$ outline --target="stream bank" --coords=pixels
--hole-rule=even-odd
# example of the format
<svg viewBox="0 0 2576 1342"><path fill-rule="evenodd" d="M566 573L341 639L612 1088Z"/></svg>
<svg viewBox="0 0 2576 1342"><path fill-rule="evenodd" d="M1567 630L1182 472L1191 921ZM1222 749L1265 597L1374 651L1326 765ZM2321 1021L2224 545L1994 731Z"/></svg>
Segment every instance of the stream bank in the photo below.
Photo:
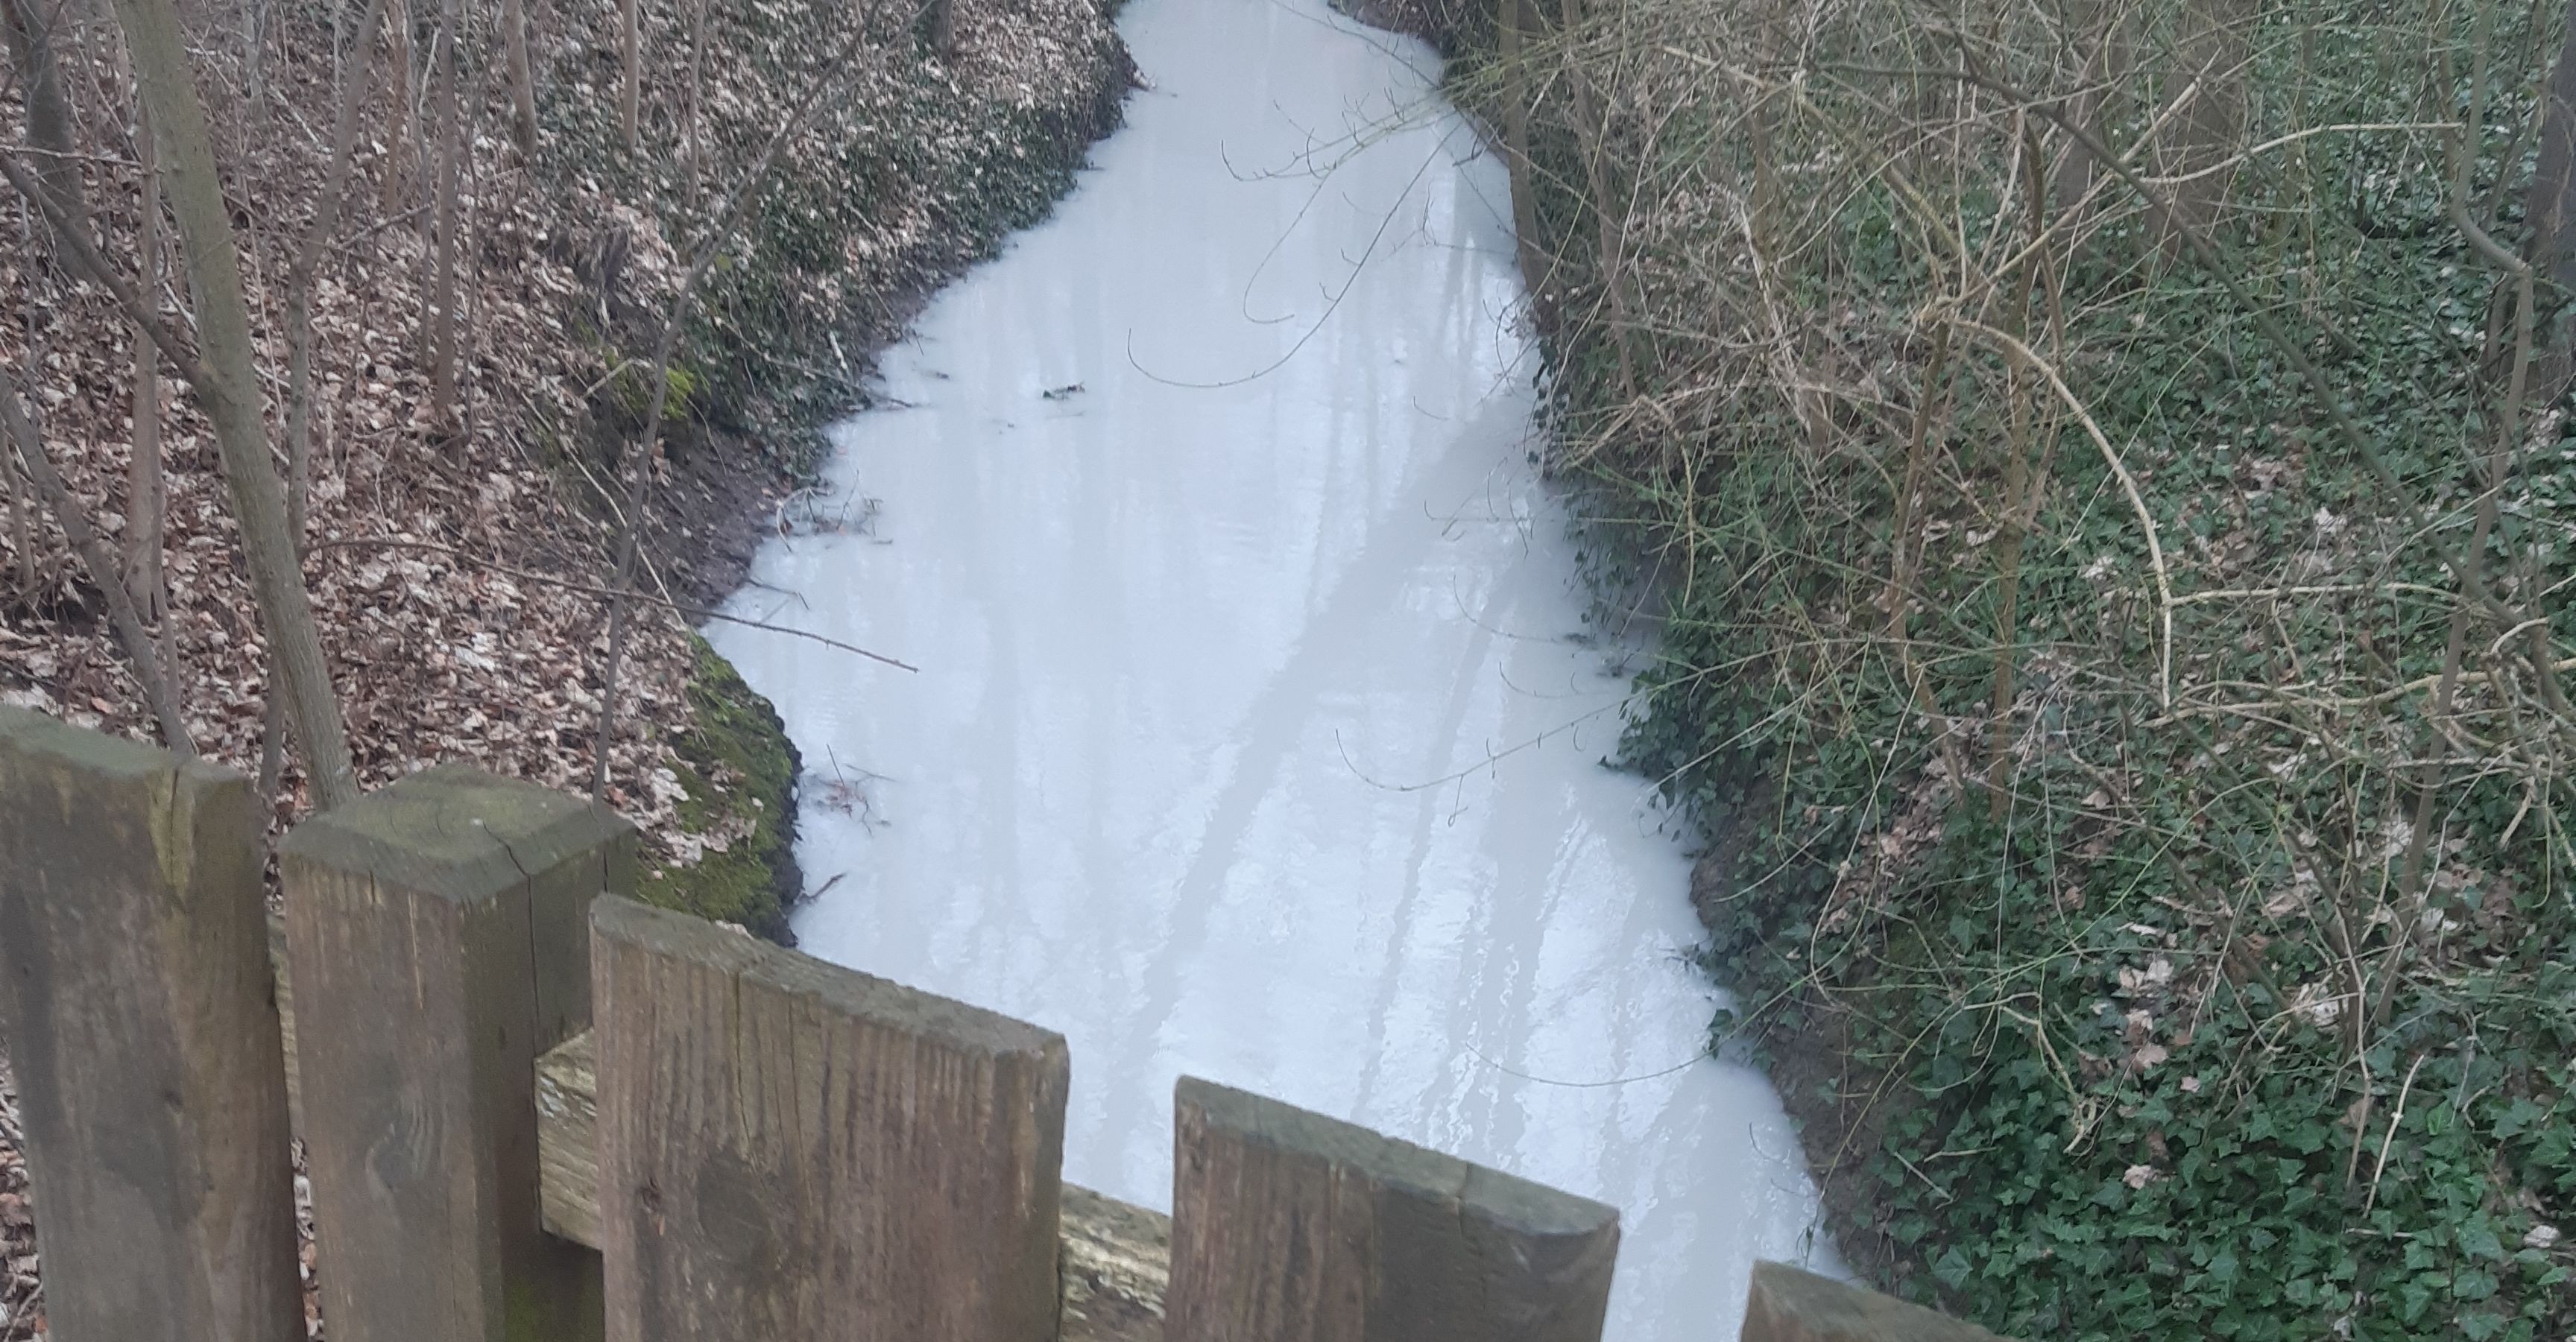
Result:
<svg viewBox="0 0 2576 1342"><path fill-rule="evenodd" d="M1620 752L1697 822L1707 851L1692 880L1713 974L1741 996L1717 1029L1771 1069L1822 1182L1833 1236L1870 1282L2015 1337L2529 1339L2576 1328L2575 901L2566 673L2576 667L2576 466L2563 306L2515 297L2516 268L2565 255L2567 141L2546 139L2576 66L2558 11L2248 9L1970 5L1935 33L1904 4L1755 8L1693 0L1371 0L1455 53L1447 86L1508 162L1547 360L1552 469L1583 499L1606 591L1646 589L1663 632ZM2432 136L2406 122L2431 107L2467 120Z"/></svg>
<svg viewBox="0 0 2576 1342"><path fill-rule="evenodd" d="M569 313L571 334L603 364L600 384L558 440L558 474L594 515L613 518L621 501L602 490L650 402L648 367L674 273L688 264L674 240L702 229L742 173L816 77L812 57L853 43L853 72L785 151L718 267L702 281L674 357L661 460L644 546L666 591L691 608L715 609L742 584L761 539L815 521L800 511L822 457L821 427L867 404L876 358L940 287L1047 213L1072 184L1093 142L1115 128L1135 74L1111 24L1114 5L1085 0L958 3L955 50L940 55L894 10L792 2L705 14L703 34L662 33L674 47L704 37L705 51L690 58L708 124L650 128L681 141L678 163L624 153L612 106L585 75L596 54L571 48L539 109L550 149L540 171L566 196L598 192L643 207L555 242L592 299ZM669 861L647 867L642 897L792 943L786 913L806 887L794 853L796 791L809 772L771 707L711 645L689 636L688 727L675 735L678 841ZM613 5L598 5L587 21L612 24Z"/></svg>

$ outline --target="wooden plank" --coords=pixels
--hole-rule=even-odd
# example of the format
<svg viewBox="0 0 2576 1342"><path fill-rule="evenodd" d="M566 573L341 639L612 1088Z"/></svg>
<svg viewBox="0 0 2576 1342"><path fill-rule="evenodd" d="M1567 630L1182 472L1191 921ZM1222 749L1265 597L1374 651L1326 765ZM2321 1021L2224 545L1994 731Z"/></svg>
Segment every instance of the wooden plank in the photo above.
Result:
<svg viewBox="0 0 2576 1342"><path fill-rule="evenodd" d="M1910 1303L1780 1263L1757 1260L1753 1270L1741 1342L2002 1342L1993 1333Z"/></svg>
<svg viewBox="0 0 2576 1342"><path fill-rule="evenodd" d="M277 1018L271 1000L259 864L253 852L251 787L240 775L14 709L0 709L0 1020L17 1074L29 1171L42 1239L50 1335L59 1342L271 1342L303 1335L295 1256L286 1091Z"/></svg>
<svg viewBox="0 0 2576 1342"><path fill-rule="evenodd" d="M1061 1186L1059 1220L1060 1342L1162 1342L1163 1301L1168 1277L1170 1218L1069 1183ZM545 1227L557 1234L594 1247L598 1244L596 1095L594 1034L586 1031L546 1054L537 1064L537 1099Z"/></svg>
<svg viewBox="0 0 2576 1342"><path fill-rule="evenodd" d="M1068 1183L1061 1191L1061 1295L1060 1342L1163 1342L1171 1240L1171 1218Z"/></svg>
<svg viewBox="0 0 2576 1342"><path fill-rule="evenodd" d="M300 825L280 847L304 1118L324 1307L333 1342L573 1342L602 1335L598 1256L540 1229L534 1073L535 1058L587 1024L590 1006L584 919L596 892L633 889L635 832L621 817L568 796L464 768L438 767Z"/></svg>
<svg viewBox="0 0 2576 1342"><path fill-rule="evenodd" d="M603 897L591 912L597 1020L598 1221L607 1276L608 1336L616 1342L769 1342L781 1338L899 1338L911 1342L1048 1342L1058 1317L1059 1169L1068 1076L1067 1047L1056 1033L815 960L698 919Z"/></svg>
<svg viewBox="0 0 2576 1342"><path fill-rule="evenodd" d="M1255 1095L1184 1077L1176 1089L1175 1209L1168 1318L1169 1342L1597 1342L1605 1315L1618 1239L1617 1210Z"/></svg>
<svg viewBox="0 0 2576 1342"><path fill-rule="evenodd" d="M552 1234L595 1248L600 1245L598 1214L595 1032L585 1030L542 1056L536 1065L535 1102L538 1115L541 1223Z"/></svg>

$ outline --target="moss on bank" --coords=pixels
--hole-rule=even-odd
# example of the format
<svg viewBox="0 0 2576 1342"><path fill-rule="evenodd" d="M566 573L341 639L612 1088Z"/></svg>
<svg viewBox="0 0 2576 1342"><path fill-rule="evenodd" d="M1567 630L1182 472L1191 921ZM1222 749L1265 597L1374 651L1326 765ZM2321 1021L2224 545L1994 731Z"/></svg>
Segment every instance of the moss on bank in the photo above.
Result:
<svg viewBox="0 0 2576 1342"><path fill-rule="evenodd" d="M770 701L748 687L732 665L702 639L692 635L696 663L688 689L695 725L675 742L677 753L692 769L678 780L685 794L677 808L683 826L702 850L694 865L664 867L648 872L638 894L644 902L742 926L769 939L788 943L787 906L803 887L793 847L796 831L795 788L801 769L799 757Z"/></svg>

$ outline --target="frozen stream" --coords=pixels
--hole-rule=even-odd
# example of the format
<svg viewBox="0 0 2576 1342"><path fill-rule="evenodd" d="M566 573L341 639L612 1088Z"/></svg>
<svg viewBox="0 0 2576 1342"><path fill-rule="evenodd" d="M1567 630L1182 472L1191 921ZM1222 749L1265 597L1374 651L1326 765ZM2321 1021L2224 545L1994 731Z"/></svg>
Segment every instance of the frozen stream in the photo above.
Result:
<svg viewBox="0 0 2576 1342"><path fill-rule="evenodd" d="M1629 1342L1731 1339L1751 1257L1808 1258L1815 1199L1776 1099L1758 1074L1698 1057L1714 995L1682 958L1699 935L1684 898L1687 863L1641 779L1607 770L1625 678L1585 634L1583 589L1559 517L1529 465L1532 355L1512 322L1519 296L1501 169L1433 93L1430 52L1327 14L1321 0L1133 0L1123 29L1151 81L1061 213L940 297L885 366L889 408L845 424L829 480L853 520L879 501L868 528L772 542L737 606L917 663L906 675L803 640L720 625L711 634L784 715L809 767L801 859L822 894L795 925L814 954L1060 1029L1073 1049L1066 1177L1133 1201L1168 1207L1171 1085L1187 1070L1618 1204L1626 1227L1611 1335Z"/></svg>

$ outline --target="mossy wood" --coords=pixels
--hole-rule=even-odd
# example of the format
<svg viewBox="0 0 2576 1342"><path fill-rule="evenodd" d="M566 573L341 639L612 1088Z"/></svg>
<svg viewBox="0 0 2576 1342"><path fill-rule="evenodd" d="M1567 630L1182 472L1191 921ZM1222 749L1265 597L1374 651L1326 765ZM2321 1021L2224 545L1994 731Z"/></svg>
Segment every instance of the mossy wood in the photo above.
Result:
<svg viewBox="0 0 2576 1342"><path fill-rule="evenodd" d="M57 1342L268 1342L303 1335L290 1190L286 1088L269 972L249 783L237 774L15 709L0 709L0 1025L17 1075L30 1179L42 1223L47 1319Z"/></svg>
<svg viewBox="0 0 2576 1342"><path fill-rule="evenodd" d="M598 1256L540 1230L534 1072L536 1057L589 1023L586 909L597 892L634 889L635 833L621 817L565 795L461 767L438 767L306 822L280 846L290 972L294 987L301 1103L323 1273L322 1300L335 1342L570 1342L601 1336Z"/></svg>
<svg viewBox="0 0 2576 1342"><path fill-rule="evenodd" d="M783 1337L905 1338L914 1342L1050 1342L1057 1328L1058 1178L1069 1073L1065 1041L1053 1032L825 963L694 918L606 896L593 905L591 953L597 997L598 1230L605 1259L609 1335L623 1342L760 1342Z"/></svg>
<svg viewBox="0 0 2576 1342"><path fill-rule="evenodd" d="M1263 1097L1184 1077L1177 1088L1174 1242L1168 1312L1169 1342L1597 1342L1603 1326L1618 1242L1617 1210Z"/></svg>

